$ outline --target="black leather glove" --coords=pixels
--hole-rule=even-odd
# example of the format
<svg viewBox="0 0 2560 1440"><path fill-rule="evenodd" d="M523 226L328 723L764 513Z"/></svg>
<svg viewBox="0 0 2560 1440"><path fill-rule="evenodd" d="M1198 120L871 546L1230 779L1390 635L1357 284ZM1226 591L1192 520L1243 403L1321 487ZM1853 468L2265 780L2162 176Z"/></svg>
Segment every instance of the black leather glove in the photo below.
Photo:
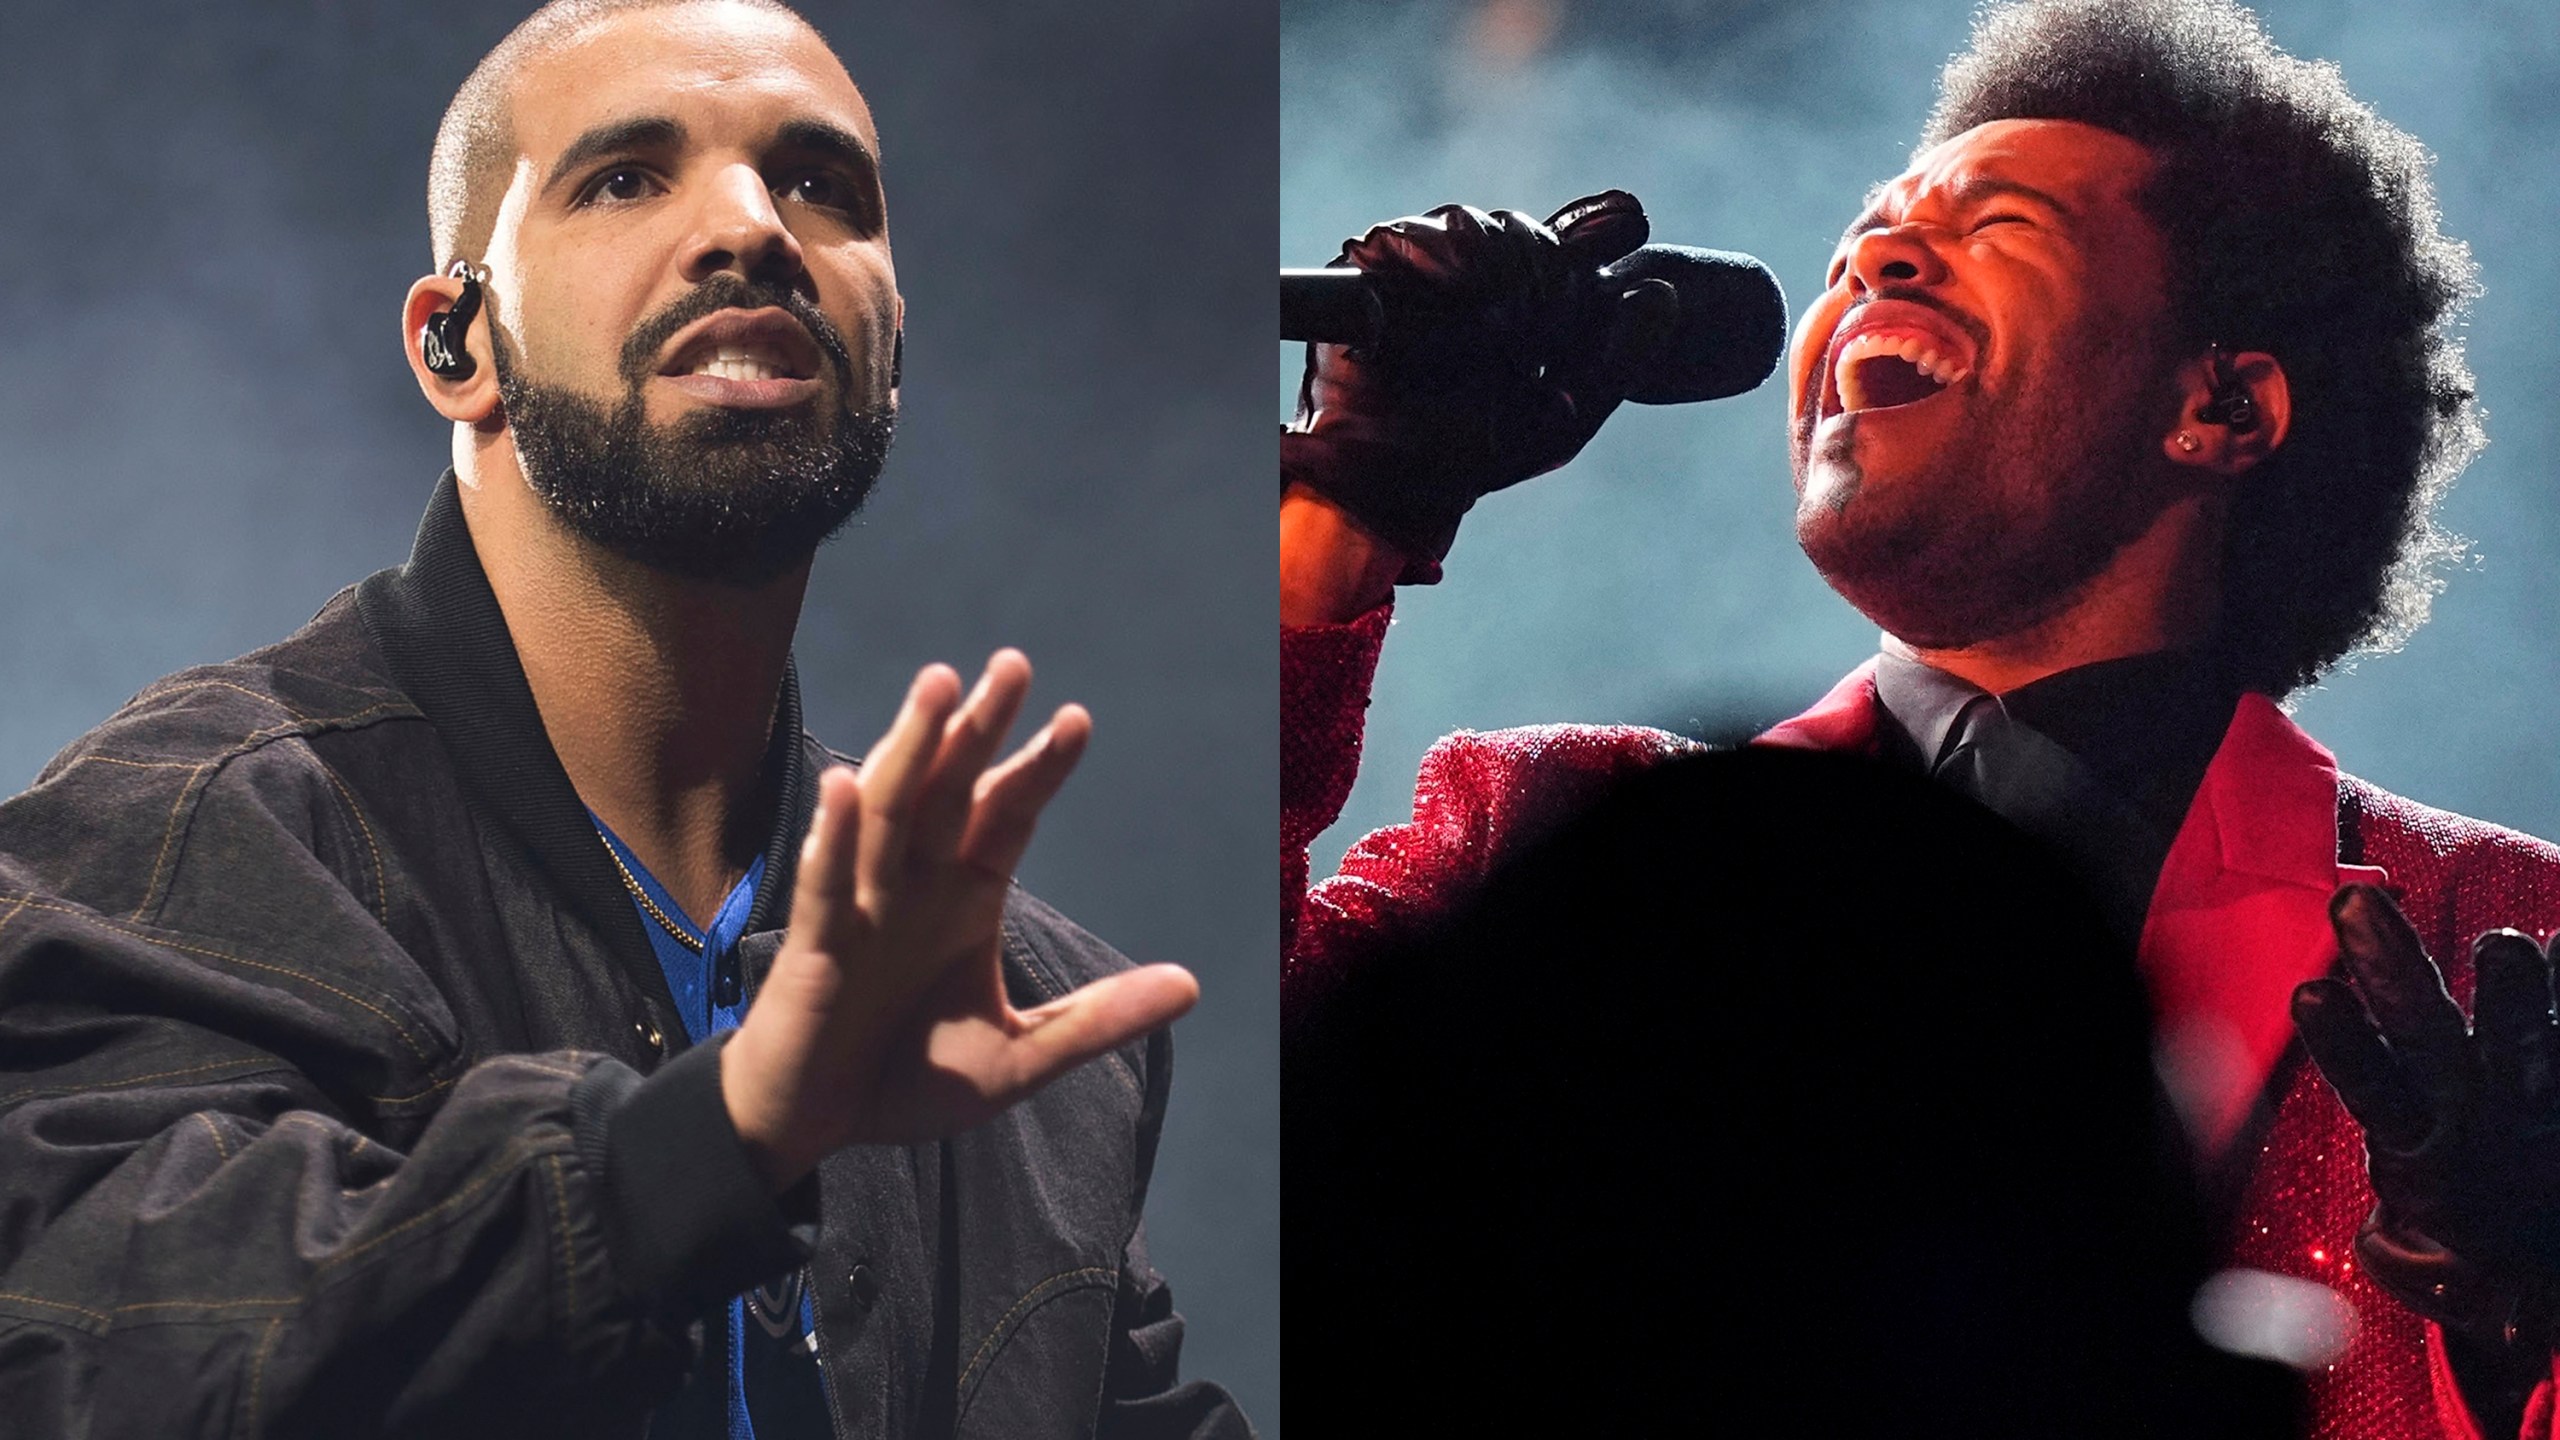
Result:
<svg viewBox="0 0 2560 1440"><path fill-rule="evenodd" d="M1479 496L1557 468L1573 457L1626 395L1629 380L1669 337L1677 317L1677 296L1666 283L1650 280L1606 301L1594 295L1600 269L1641 247L1650 231L1639 202L1627 192L1610 191L1566 205L1542 224L1522 213L1451 205L1377 226L1345 245L1339 261L1367 274L1394 321L1376 348L1311 344L1296 417L1282 434L1282 477L1319 491L1412 560L1399 583L1431 583L1465 513Z"/></svg>
<svg viewBox="0 0 2560 1440"><path fill-rule="evenodd" d="M2342 888L2330 907L2347 977L2312 980L2295 989L2292 1010L2305 1047L2364 1133L2377 1208L2359 1232L2355 1251L2373 1279L2411 1308L2477 1344L2509 1351L2520 1376L2546 1375L2560 1299L2560 1021L2554 1014L2551 960L2531 938L2507 929L2482 935L2474 946L2476 985L2472 1017L2467 1023L2407 920L2384 892L2361 886Z"/></svg>

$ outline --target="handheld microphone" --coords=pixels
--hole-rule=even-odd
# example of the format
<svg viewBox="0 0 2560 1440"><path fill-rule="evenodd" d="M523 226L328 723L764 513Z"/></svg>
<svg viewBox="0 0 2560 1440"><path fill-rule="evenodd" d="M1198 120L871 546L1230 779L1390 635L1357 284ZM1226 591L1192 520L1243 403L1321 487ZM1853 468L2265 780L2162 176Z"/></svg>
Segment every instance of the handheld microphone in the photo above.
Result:
<svg viewBox="0 0 2560 1440"><path fill-rule="evenodd" d="M1751 390L1769 376L1783 351L1787 329L1785 302L1775 277L1752 256L1683 246L1647 245L1599 271L1600 283L1594 290L1595 323L1605 323L1605 311L1623 293L1648 279L1666 282L1678 296L1678 316L1672 333L1626 398L1644 404L1678 404L1722 398ZM1281 340L1374 347L1397 320L1361 271L1337 267L1281 270Z"/></svg>

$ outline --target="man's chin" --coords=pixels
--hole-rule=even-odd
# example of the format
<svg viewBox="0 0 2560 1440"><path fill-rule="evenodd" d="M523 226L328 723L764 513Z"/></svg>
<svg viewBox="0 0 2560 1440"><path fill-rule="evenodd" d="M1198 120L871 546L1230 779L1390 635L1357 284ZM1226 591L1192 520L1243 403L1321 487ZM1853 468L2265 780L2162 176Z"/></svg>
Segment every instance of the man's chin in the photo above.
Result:
<svg viewBox="0 0 2560 1440"><path fill-rule="evenodd" d="M2019 619L2020 599L2002 586L1998 545L1987 537L1969 537L1928 507L1905 504L1918 487L1879 484L1873 474L1855 467L1828 466L1818 461L1808 468L1795 522L1799 545L1827 585L1880 629L1920 649L1958 648L1996 637Z"/></svg>
<svg viewBox="0 0 2560 1440"><path fill-rule="evenodd" d="M601 549L671 575L744 587L759 587L805 566L818 547L858 511L881 470L894 428L894 411L802 406L763 410L722 407L699 409L667 425L650 424L637 386L618 409L562 389L527 384L501 368L502 395L525 480L567 528Z"/></svg>

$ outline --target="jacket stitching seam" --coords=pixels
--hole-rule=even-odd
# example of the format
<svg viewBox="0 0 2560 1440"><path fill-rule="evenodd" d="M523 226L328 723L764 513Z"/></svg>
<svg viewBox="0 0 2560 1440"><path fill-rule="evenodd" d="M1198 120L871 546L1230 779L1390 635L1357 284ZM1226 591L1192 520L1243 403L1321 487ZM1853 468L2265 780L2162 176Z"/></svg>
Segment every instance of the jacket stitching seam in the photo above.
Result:
<svg viewBox="0 0 2560 1440"><path fill-rule="evenodd" d="M386 870L379 845L354 796L332 766L321 760L320 771L344 803L365 838L371 857L377 895L375 910L376 917L387 929L389 925Z"/></svg>
<svg viewBox="0 0 2560 1440"><path fill-rule="evenodd" d="M150 909L179 827L179 819L204 772L219 761L209 760L195 763L173 803L164 831L163 843L155 859L155 865L137 905L127 918L138 922L146 911Z"/></svg>
<svg viewBox="0 0 2560 1440"><path fill-rule="evenodd" d="M253 1361L247 1404L249 1424L245 1433L253 1435L260 1432L260 1401L264 1367L280 1333L285 1317L278 1315L270 1319Z"/></svg>
<svg viewBox="0 0 2560 1440"><path fill-rule="evenodd" d="M428 1209L351 1248L322 1259L312 1267L309 1286L299 1295L221 1299L178 1299L131 1303L115 1307L118 1314L165 1308L228 1309L290 1307L304 1303L324 1278L331 1272L412 1229L442 1217L444 1213L473 1200L515 1169L518 1161L531 1157L532 1144L523 1142L510 1146L495 1162L464 1187ZM0 1299L20 1299L66 1309L112 1324L112 1317L75 1306L40 1300L36 1297L0 1294ZM543 1157L557 1164L556 1151Z"/></svg>
<svg viewBox="0 0 2560 1440"><path fill-rule="evenodd" d="M159 887L180 830L179 817L188 810L189 801L201 795L205 772L214 771L280 737L295 736L305 737L391 711L403 711L411 717L422 714L407 702L386 702L343 715L317 718L299 717L294 721L250 731L218 754L198 762L173 803L162 846L142 898L128 918L139 922L161 896Z"/></svg>
<svg viewBox="0 0 2560 1440"><path fill-rule="evenodd" d="M366 1096L366 1100L385 1105L395 1105L411 1103L451 1087L457 1082L458 1077L447 1076L417 1091L397 1096Z"/></svg>
<svg viewBox="0 0 2560 1440"><path fill-rule="evenodd" d="M227 1162L233 1157L228 1143L210 1116L201 1110L193 1113L189 1116L202 1126L211 1138L221 1158Z"/></svg>
<svg viewBox="0 0 2560 1440"><path fill-rule="evenodd" d="M187 1299L129 1303L116 1306L114 1313L119 1315L163 1308L221 1310L252 1308L269 1309L297 1304L298 1296L229 1299Z"/></svg>
<svg viewBox="0 0 2560 1440"><path fill-rule="evenodd" d="M354 1247L319 1261L311 1270L314 1285L333 1270L475 1198L513 1170L516 1162L528 1156L529 1145L521 1143L512 1146L491 1166L465 1187L431 1208ZM308 1291L301 1295L228 1299L182 1299L132 1303L118 1306L112 1314L21 1293L0 1292L0 1300L13 1300L76 1314L111 1327L114 1315L161 1309L235 1309L295 1306L308 1298ZM555 1184L565 1186L559 1175L557 1152L544 1156L553 1169ZM277 1316L270 1323L268 1346L284 1317ZM559 1224L566 1241L565 1217ZM253 1392L257 1381L253 1370Z"/></svg>
<svg viewBox="0 0 2560 1440"><path fill-rule="evenodd" d="M148 689L136 695L134 703L173 697L204 689L227 689L279 709L301 721L309 719L299 709L272 694L252 689L235 682L207 677L201 677L182 683Z"/></svg>
<svg viewBox="0 0 2560 1440"><path fill-rule="evenodd" d="M1068 1290L1093 1287L1096 1282L1116 1284L1116 1271L1101 1267L1083 1267L1053 1275L1030 1288L987 1333L960 1378L957 1388L962 1397L968 1396L992 1351L1016 1319L1028 1309ZM1062 1282L1086 1281L1085 1285L1073 1285ZM963 1399L960 1409L965 1412L968 1403Z"/></svg>
<svg viewBox="0 0 2560 1440"><path fill-rule="evenodd" d="M95 1321L102 1325L112 1325L112 1319L110 1315L76 1305L15 1292L0 1292L0 1300L17 1301L52 1309L58 1309L82 1316Z"/></svg>
<svg viewBox="0 0 2560 1440"><path fill-rule="evenodd" d="M529 1157L530 1145L519 1143L508 1148L496 1162L468 1185L432 1207L356 1246L320 1261L312 1271L314 1283L331 1270L342 1266L414 1228L442 1216L445 1212L476 1198L511 1171L519 1161Z"/></svg>
<svg viewBox="0 0 2560 1440"><path fill-rule="evenodd" d="M286 1070L291 1068L275 1061L261 1060L235 1060L121 1078L85 1086L31 1087L0 1096L0 1108L28 1098L43 1098L90 1093L115 1087L227 1069L236 1069L245 1074L265 1070Z"/></svg>
<svg viewBox="0 0 2560 1440"><path fill-rule="evenodd" d="M564 1295L562 1329L566 1331L574 1327L579 1313L575 1293L575 1252L567 1221L568 1205L560 1155L555 1151L545 1157L552 1184L554 1227L560 1241Z"/></svg>
<svg viewBox="0 0 2560 1440"><path fill-rule="evenodd" d="M380 1007L348 991L292 969L248 959L208 947L194 945L165 936L148 934L103 916L94 916L98 923L146 942L287 976L340 997L382 1018L421 1062L433 1066L430 1057L398 1019ZM88 913L66 905L35 899L32 892L21 898L22 905L79 917Z"/></svg>

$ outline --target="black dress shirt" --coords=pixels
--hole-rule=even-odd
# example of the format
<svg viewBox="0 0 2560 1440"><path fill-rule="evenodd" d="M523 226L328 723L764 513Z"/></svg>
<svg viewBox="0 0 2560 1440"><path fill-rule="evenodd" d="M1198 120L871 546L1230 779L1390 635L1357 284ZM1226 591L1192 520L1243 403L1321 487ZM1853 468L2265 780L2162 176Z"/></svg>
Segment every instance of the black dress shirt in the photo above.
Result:
<svg viewBox="0 0 2560 1440"><path fill-rule="evenodd" d="M1886 761L1938 778L2059 851L2088 885L2112 927L2129 946L2136 943L2160 870L2242 693L2203 658L2172 650L2069 669L1998 696L1915 660L1889 654L1879 658L1880 746Z"/></svg>

